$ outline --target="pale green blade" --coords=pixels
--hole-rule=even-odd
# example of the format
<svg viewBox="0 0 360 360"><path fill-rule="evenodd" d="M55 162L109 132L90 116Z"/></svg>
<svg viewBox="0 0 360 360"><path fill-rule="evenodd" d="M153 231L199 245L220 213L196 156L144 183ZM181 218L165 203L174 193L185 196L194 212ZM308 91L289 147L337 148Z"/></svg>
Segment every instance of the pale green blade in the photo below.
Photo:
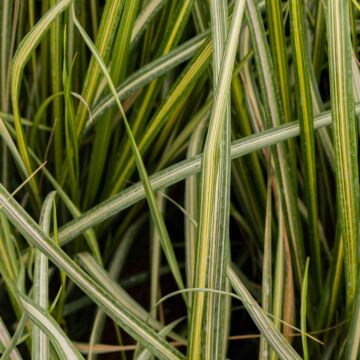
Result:
<svg viewBox="0 0 360 360"><path fill-rule="evenodd" d="M300 360L301 358L286 340L280 332L276 329L274 324L267 316L253 298L230 265L227 270L227 274L232 286L243 302L244 306L260 331L266 339L271 347L275 350L280 359L294 360L296 359Z"/></svg>
<svg viewBox="0 0 360 360"><path fill-rule="evenodd" d="M32 296L34 304L47 311L48 307L49 277L48 261L47 257L38 250L35 250L34 278L33 283ZM37 360L46 360L49 356L49 344L47 336L38 326L34 325L32 328L32 359ZM54 205L56 192L51 192L45 199L42 209L40 219L40 224L45 234L49 235L51 218L52 214L52 209Z"/></svg>
<svg viewBox="0 0 360 360"><path fill-rule="evenodd" d="M358 256L359 240L359 191L357 134L353 99L352 66L351 58L352 54L349 22L349 0L329 0L327 11L327 27L329 48L328 52L330 68L331 101L333 122L333 133L335 152L337 195L337 208L344 247L344 254L346 293L347 313L350 315L358 286L358 272L359 260Z"/></svg>
<svg viewBox="0 0 360 360"><path fill-rule="evenodd" d="M66 360L70 359L72 360L83 359L80 353L66 335L59 325L51 315L46 311L40 307L35 304L31 299L22 294L19 294L20 300L24 308L25 312L32 322L38 326L49 338L56 351L57 354L61 360Z"/></svg>

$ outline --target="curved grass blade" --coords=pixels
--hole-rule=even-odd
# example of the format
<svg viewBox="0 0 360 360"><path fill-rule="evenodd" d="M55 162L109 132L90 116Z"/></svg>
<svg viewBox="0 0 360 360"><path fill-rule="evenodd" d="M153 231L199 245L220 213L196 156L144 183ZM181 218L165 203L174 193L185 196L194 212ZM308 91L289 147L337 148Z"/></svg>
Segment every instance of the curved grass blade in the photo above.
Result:
<svg viewBox="0 0 360 360"><path fill-rule="evenodd" d="M132 31L130 43L133 47L137 41L140 37L146 28L146 26L152 19L161 9L165 5L168 0L149 0L145 5L138 16L136 20Z"/></svg>
<svg viewBox="0 0 360 360"><path fill-rule="evenodd" d="M24 308L25 312L32 322L33 322L47 335L55 349L57 354L61 360L69 359L74 360L83 359L80 353L72 343L58 324L45 310L38 306L29 298L23 294L19 294L20 300Z"/></svg>
<svg viewBox="0 0 360 360"><path fill-rule="evenodd" d="M116 30L124 3L124 0L107 0L102 14L101 21L95 42L96 48L102 59L107 62L109 58ZM87 70L83 88L81 95L85 102L91 107L93 103L101 73L101 68L98 62L94 56L92 56ZM77 129L77 135L79 136L82 132L87 116L87 108L80 102L76 115L76 119L75 121Z"/></svg>
<svg viewBox="0 0 360 360"><path fill-rule="evenodd" d="M18 146L23 161L28 175L32 173L32 167L26 145L24 131L21 123L20 108L19 102L21 82L24 68L32 53L43 37L53 21L72 3L72 0L61 0L54 5L39 21L31 30L22 41L17 50L13 60L12 67L11 95ZM31 187L37 199L38 199L38 185L33 177L30 182Z"/></svg>
<svg viewBox="0 0 360 360"><path fill-rule="evenodd" d="M68 256L49 239L35 222L25 211L11 196L7 190L0 183L0 202L1 210L12 223L31 245L36 247L43 253L59 268L63 270L72 281L76 284L99 306L118 324L127 332L155 355L161 359L183 359L183 356L174 348L164 340L159 337L157 333L136 317L131 314L127 309L120 307L116 300L97 283L90 277Z"/></svg>
<svg viewBox="0 0 360 360"><path fill-rule="evenodd" d="M276 328L272 321L266 316L261 308L253 298L249 292L236 274L233 268L229 265L227 269L227 275L235 291L239 296L241 298L246 309L256 325L270 345L276 352L280 359L295 360L301 360L301 358Z"/></svg>
<svg viewBox="0 0 360 360"><path fill-rule="evenodd" d="M108 84L113 95L116 99L117 104L124 121L126 132L130 140L132 150L134 153L140 177L144 186L148 203L152 217L161 240L162 247L177 284L181 290L184 286L179 267L172 244L163 219L157 205L155 196L152 189L144 164L128 123L126 116L119 99L117 96L115 87L105 65L91 40L81 26L76 17L72 7L72 14L75 25L94 56L98 62L101 69L106 78Z"/></svg>
<svg viewBox="0 0 360 360"><path fill-rule="evenodd" d="M96 196L102 179L109 147L111 143L111 137L113 129L113 120L116 115L116 108L105 114L102 120L102 123L95 127L95 137L93 143L92 149L84 198L83 207L88 208L92 201ZM139 0L126 1L121 16L121 18L114 41L112 56L109 74L114 84L121 83L125 77L127 68L130 48L130 39L131 33L136 16L139 4Z"/></svg>

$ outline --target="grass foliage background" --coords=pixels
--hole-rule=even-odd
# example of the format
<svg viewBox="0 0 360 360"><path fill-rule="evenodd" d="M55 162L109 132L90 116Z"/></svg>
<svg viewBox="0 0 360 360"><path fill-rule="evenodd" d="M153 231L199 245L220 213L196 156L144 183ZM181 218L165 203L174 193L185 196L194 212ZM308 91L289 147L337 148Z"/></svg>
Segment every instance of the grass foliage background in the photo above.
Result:
<svg viewBox="0 0 360 360"><path fill-rule="evenodd" d="M359 30L359 3L355 0L177 0L1 0L0 11L0 359L154 359L358 359L360 339L358 120L360 111Z"/></svg>

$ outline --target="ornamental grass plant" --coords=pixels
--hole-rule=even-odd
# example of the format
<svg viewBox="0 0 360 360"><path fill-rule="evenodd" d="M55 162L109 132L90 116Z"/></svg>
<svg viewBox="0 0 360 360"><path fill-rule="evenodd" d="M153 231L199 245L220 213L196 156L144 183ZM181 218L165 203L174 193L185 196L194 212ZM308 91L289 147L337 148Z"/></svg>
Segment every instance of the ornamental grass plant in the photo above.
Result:
<svg viewBox="0 0 360 360"><path fill-rule="evenodd" d="M358 359L360 355L359 192L358 146L360 110L359 36L360 4L355 0L0 0L0 359L123 359L189 359L193 360L232 359Z"/></svg>

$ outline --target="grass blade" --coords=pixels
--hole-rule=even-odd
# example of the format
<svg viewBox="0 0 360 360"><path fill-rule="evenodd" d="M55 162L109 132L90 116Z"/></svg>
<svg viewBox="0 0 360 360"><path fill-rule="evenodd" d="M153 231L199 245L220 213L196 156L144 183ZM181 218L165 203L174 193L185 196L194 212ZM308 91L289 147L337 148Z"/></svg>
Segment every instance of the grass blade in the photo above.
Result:
<svg viewBox="0 0 360 360"><path fill-rule="evenodd" d="M262 283L262 308L265 313L268 313L272 306L271 302L272 276L272 258L271 245L272 241L271 234L272 204L271 193L270 178L268 182L267 195L266 216L264 244L263 266ZM261 336L260 341L259 360L267 360L269 353L269 346L264 336Z"/></svg>
<svg viewBox="0 0 360 360"><path fill-rule="evenodd" d="M84 359L63 331L55 320L44 310L36 305L32 300L24 295L20 294L19 296L22 304L27 315L30 319L33 322L48 336L57 353L61 360L69 359L73 360Z"/></svg>
<svg viewBox="0 0 360 360"><path fill-rule="evenodd" d="M306 332L306 325L307 309L307 305L308 281L309 259L310 258L307 258L302 286L301 303L301 322L302 338L303 352L303 356L304 360L308 360L309 359L308 348Z"/></svg>
<svg viewBox="0 0 360 360"><path fill-rule="evenodd" d="M114 39L116 29L118 25L121 12L124 4L124 0L107 0L105 6L95 43L95 45L100 56L106 62L108 61L110 54L111 46ZM95 57L93 56L90 61L87 71L81 96L90 107L94 100L101 72L101 68ZM80 102L76 115L76 123L78 136L81 134L87 117L87 108Z"/></svg>
<svg viewBox="0 0 360 360"><path fill-rule="evenodd" d="M54 5L39 21L31 30L23 40L17 50L13 60L12 67L11 96L14 115L15 126L19 151L27 171L27 175L31 174L33 171L26 145L24 131L21 123L20 108L19 104L21 81L24 68L31 55L54 20L71 4L72 0L61 0ZM34 178L31 178L30 184L36 197L38 197L38 186Z"/></svg>
<svg viewBox="0 0 360 360"><path fill-rule="evenodd" d="M76 26L98 62L101 69L106 78L111 91L116 100L118 106L124 121L127 134L130 140L132 150L133 150L141 179L145 190L152 218L159 233L163 249L166 256L175 279L179 288L183 288L184 286L176 257L163 219L157 205L155 196L152 189L145 167L130 128L125 114L119 99L117 96L115 87L105 65L96 49L75 16L74 10L72 8L73 14L73 19Z"/></svg>
<svg viewBox="0 0 360 360"><path fill-rule="evenodd" d="M335 152L337 194L337 206L339 214L339 221L344 247L344 253L346 288L347 313L351 311L358 285L358 267L359 261L358 257L359 217L359 191L357 134L354 109L351 71L352 67L351 58L352 54L350 38L349 17L349 1L329 0L327 11L327 28L328 32L331 96L333 124L333 132Z"/></svg>
<svg viewBox="0 0 360 360"><path fill-rule="evenodd" d="M262 334L281 359L295 360L296 359L300 360L301 358L286 340L281 333L277 330L272 322L264 313L261 308L256 302L243 284L231 266L228 266L227 275L235 291L243 301L244 306Z"/></svg>
<svg viewBox="0 0 360 360"><path fill-rule="evenodd" d="M225 270L228 249L226 244L228 233L229 199L229 145L224 140L224 136L229 136L225 118L228 110L228 104L232 73L245 5L245 1L240 0L235 5L233 16L227 39L223 57L221 61L221 69L216 59L214 67L217 71L219 80L216 86L213 108L210 121L209 130L206 140L202 161L201 184L201 200L198 231L197 237L198 241L195 269L194 285L198 288L203 288L207 286L218 289L224 288ZM215 301L209 297L205 298L204 293L196 292L192 301L192 306L190 330L190 341L188 351L188 359L196 359L202 352L202 342L205 341L205 358L215 351L214 356L218 357L223 356L222 350L216 342L222 340L222 336L217 332L221 329L221 325L212 323L211 312L216 316L220 315L215 308ZM207 326L207 337L203 340L203 326ZM221 15L225 18L226 11L220 9ZM222 47L220 43L217 52L218 57ZM215 26L224 27L220 20ZM220 35L214 40L222 42ZM205 308L207 313L206 318L203 317ZM222 198L224 202L219 202L215 200ZM215 7L215 12L219 11Z"/></svg>
<svg viewBox="0 0 360 360"><path fill-rule="evenodd" d="M319 291L321 292L323 286L321 256L320 245L318 219L317 190L314 131L313 128L313 113L309 66L310 66L310 59L308 55L306 46L305 19L304 7L302 1L296 0L291 0L290 5L290 9L292 29L292 41L294 52L296 83L298 116L301 130L300 137L301 141L302 157L304 161L303 170L304 174L305 192L308 212L309 238L316 271L315 272L317 278Z"/></svg>
<svg viewBox="0 0 360 360"><path fill-rule="evenodd" d="M351 360L355 360L357 359L359 355L360 337L360 292L358 288L355 304L355 309L354 314L351 320L350 332L349 336L348 343L346 350L346 354L345 358Z"/></svg>
<svg viewBox="0 0 360 360"><path fill-rule="evenodd" d="M48 262L47 257L38 250L35 250L35 256L33 288L33 300L35 305L47 311L48 307ZM32 328L32 359L37 360L44 360L49 358L49 346L48 339L45 333L40 330L40 328L34 325ZM54 204L56 192L50 192L46 198L43 205L40 217L40 224L45 234L49 235L52 212L52 208Z"/></svg>
<svg viewBox="0 0 360 360"><path fill-rule="evenodd" d="M89 168L89 174L84 199L84 208L88 208L88 205L91 204L91 199L94 199L99 187L101 181L103 177L103 172L106 162L107 155L110 144L111 136L113 129L113 123L112 119L117 115L114 109L104 116L102 123L95 127L95 137L92 149ZM126 74L128 64L127 59L129 55L130 45L130 39L131 33L139 5L139 0L126 1L122 12L121 19L114 42L114 47L110 69L110 77L115 84L120 83L124 78Z"/></svg>

